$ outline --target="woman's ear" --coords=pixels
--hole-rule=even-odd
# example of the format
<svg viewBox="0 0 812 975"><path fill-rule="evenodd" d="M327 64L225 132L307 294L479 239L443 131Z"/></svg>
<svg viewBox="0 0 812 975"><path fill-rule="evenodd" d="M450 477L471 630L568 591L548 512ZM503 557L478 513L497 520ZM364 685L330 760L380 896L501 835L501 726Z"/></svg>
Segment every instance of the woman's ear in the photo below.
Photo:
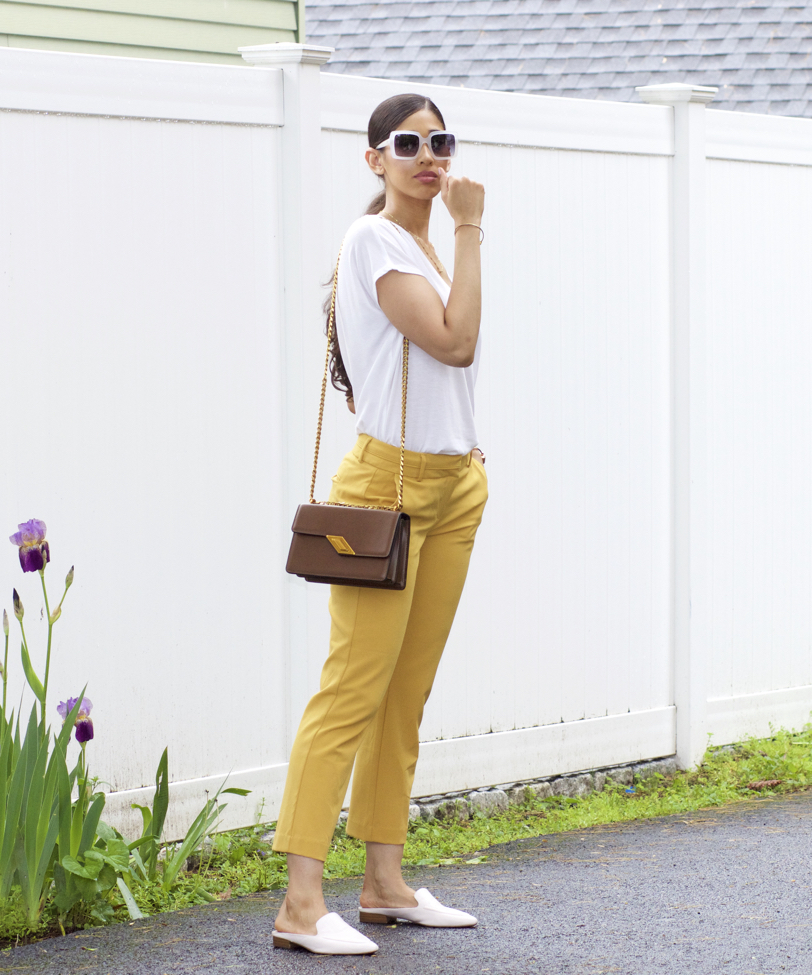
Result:
<svg viewBox="0 0 812 975"><path fill-rule="evenodd" d="M368 148L365 153L365 158L368 165L375 174L379 176L384 176L384 170L380 153L376 149Z"/></svg>

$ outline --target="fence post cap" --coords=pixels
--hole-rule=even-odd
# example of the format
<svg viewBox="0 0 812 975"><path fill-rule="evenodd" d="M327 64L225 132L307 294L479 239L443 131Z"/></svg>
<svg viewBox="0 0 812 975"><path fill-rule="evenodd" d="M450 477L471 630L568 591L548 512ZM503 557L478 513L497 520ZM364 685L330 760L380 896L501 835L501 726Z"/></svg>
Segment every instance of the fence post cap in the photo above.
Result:
<svg viewBox="0 0 812 975"><path fill-rule="evenodd" d="M335 48L288 42L278 42L274 43L239 47L238 50L244 60L252 65L279 66L286 64L320 65L326 63L334 52Z"/></svg>
<svg viewBox="0 0 812 975"><path fill-rule="evenodd" d="M665 84L635 87L636 91L645 102L655 104L674 105L680 103L695 103L706 104L712 101L718 91L718 87L709 87L678 83Z"/></svg>

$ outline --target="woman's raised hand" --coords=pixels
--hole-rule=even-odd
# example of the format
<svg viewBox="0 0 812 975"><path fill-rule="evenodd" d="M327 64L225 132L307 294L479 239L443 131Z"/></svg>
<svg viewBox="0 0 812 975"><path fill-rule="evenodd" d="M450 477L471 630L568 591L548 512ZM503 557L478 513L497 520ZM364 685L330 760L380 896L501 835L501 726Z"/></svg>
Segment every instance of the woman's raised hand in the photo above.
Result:
<svg viewBox="0 0 812 975"><path fill-rule="evenodd" d="M438 292L425 276L392 270L378 279L376 287L379 304L387 318L400 332L433 358L446 365L462 368L474 363L481 315L481 275L480 234L476 231L456 232L464 223L480 227L484 206L484 186L468 178L449 176L442 167L438 167L441 197L455 223L453 280L447 302L443 302Z"/></svg>
<svg viewBox="0 0 812 975"><path fill-rule="evenodd" d="M441 199L446 206L456 225L463 223L471 223L480 224L484 208L484 186L466 177L457 177L449 175L441 166L438 170L441 187Z"/></svg>

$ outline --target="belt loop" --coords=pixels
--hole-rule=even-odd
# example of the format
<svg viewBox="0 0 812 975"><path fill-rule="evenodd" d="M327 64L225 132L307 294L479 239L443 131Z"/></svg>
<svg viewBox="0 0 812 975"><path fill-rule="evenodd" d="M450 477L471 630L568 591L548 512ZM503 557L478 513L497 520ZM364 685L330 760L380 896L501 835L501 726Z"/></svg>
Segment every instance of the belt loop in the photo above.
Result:
<svg viewBox="0 0 812 975"><path fill-rule="evenodd" d="M427 459L427 455L424 453L420 453L420 461L418 473L418 480L422 480L424 476L426 468Z"/></svg>
<svg viewBox="0 0 812 975"><path fill-rule="evenodd" d="M364 455L367 448L370 442L370 438L366 435L362 435L359 439L359 446L360 448L357 456L358 456L359 461L363 461Z"/></svg>
<svg viewBox="0 0 812 975"><path fill-rule="evenodd" d="M466 467L470 467L472 462L472 449L467 455L466 463Z"/></svg>

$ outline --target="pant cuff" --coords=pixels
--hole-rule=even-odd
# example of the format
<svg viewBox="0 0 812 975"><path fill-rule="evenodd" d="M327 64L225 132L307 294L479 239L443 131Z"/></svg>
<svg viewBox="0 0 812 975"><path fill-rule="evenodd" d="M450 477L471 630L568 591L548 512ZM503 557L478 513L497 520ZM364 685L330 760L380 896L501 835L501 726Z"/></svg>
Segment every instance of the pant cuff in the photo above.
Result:
<svg viewBox="0 0 812 975"><path fill-rule="evenodd" d="M311 837L305 837L294 834L281 834L277 831L274 837L272 847L275 852L291 853L311 858L322 862L326 861L330 846L330 841L326 845Z"/></svg>
<svg viewBox="0 0 812 975"><path fill-rule="evenodd" d="M373 828L366 825L359 825L350 818L346 829L347 835L365 842L371 842L395 845L405 845L408 830L403 828L377 826Z"/></svg>

